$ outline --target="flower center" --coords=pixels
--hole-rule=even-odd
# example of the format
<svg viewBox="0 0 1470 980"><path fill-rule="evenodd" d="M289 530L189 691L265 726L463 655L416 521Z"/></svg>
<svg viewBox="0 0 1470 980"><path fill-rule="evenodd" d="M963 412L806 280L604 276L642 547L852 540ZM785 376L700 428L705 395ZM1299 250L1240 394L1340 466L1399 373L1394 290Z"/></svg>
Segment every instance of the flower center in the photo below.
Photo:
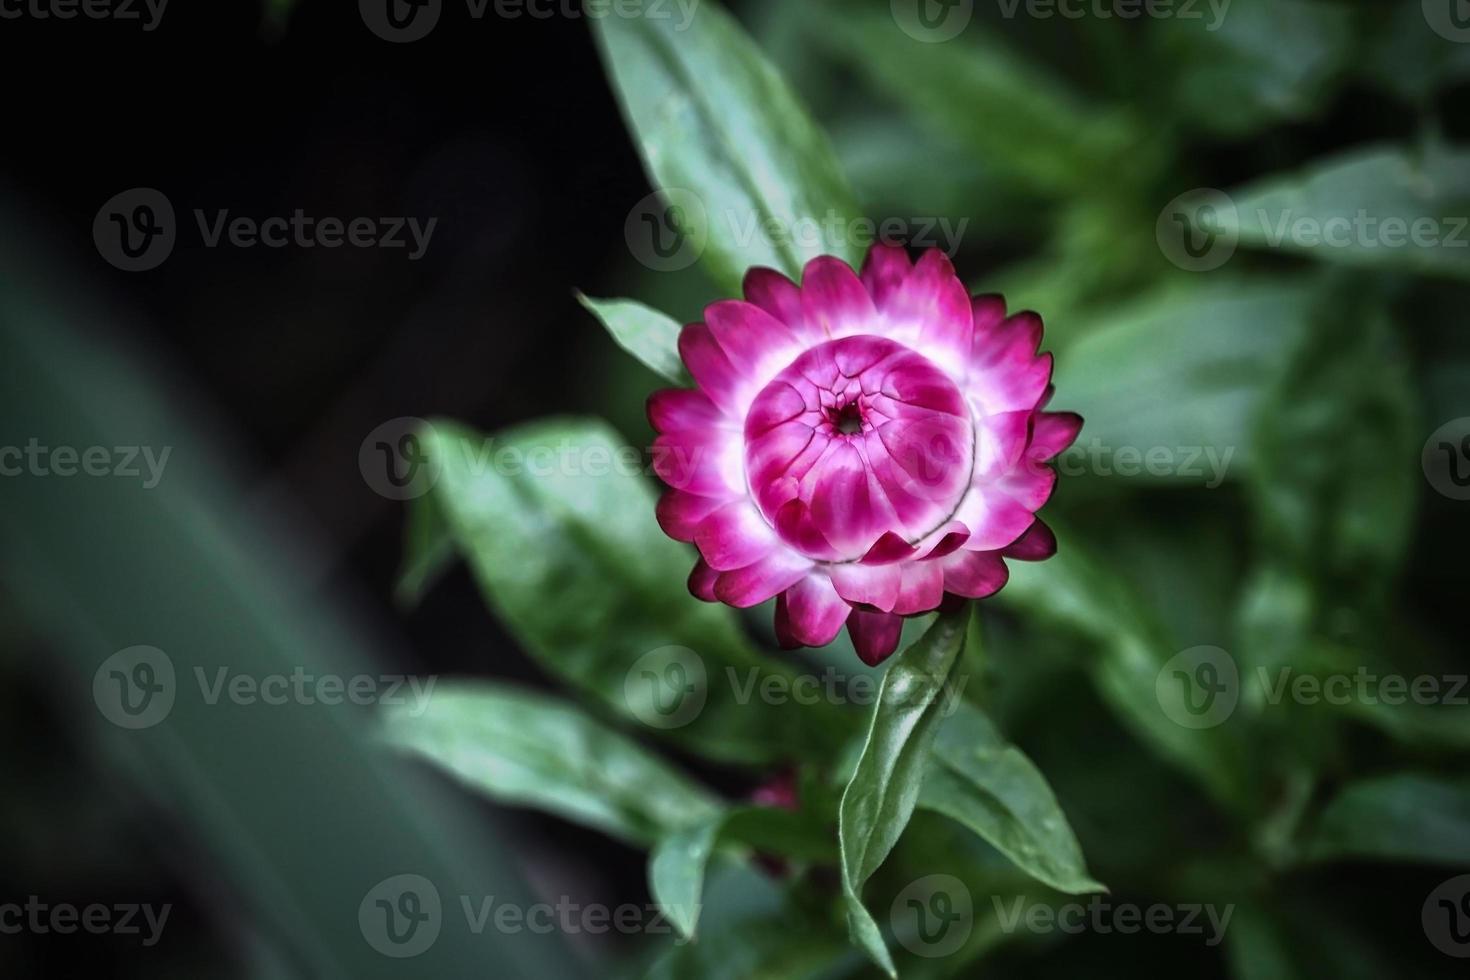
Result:
<svg viewBox="0 0 1470 980"><path fill-rule="evenodd" d="M842 406L833 413L831 413L832 423L837 432L844 435L853 435L859 433L863 426L863 417L858 402L854 401Z"/></svg>
<svg viewBox="0 0 1470 980"><path fill-rule="evenodd" d="M969 484L974 459L975 433L968 402L947 374L918 352L888 339L864 335L830 341L807 350L780 373L756 396L745 422L745 464L749 487L764 517L791 544L812 559L848 562L862 556L884 532L891 531L914 543L945 522L954 511Z"/></svg>

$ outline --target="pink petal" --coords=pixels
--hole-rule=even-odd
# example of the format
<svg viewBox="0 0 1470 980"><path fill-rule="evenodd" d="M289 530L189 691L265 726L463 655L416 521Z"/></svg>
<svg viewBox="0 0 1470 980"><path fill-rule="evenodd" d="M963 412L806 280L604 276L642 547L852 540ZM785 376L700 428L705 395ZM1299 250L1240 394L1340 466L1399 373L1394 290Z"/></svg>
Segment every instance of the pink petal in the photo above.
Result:
<svg viewBox="0 0 1470 980"><path fill-rule="evenodd" d="M727 300L711 304L705 311L705 322L734 368L743 375L762 384L802 352L804 347L790 328L759 307L743 301Z"/></svg>
<svg viewBox="0 0 1470 980"><path fill-rule="evenodd" d="M967 552L992 551L1009 545L1022 535L1034 520L1034 512L998 488L990 486L976 486L969 491L953 516L971 529L971 537L964 543L963 550Z"/></svg>
<svg viewBox="0 0 1470 980"><path fill-rule="evenodd" d="M897 648L902 632L902 617L885 613L875 613L854 609L847 620L848 631L859 658L868 666L875 666L887 659Z"/></svg>
<svg viewBox="0 0 1470 980"><path fill-rule="evenodd" d="M969 391L983 412L988 414L1035 409L1042 400L1050 383L1052 368L1052 354L1037 355L1036 350L1042 336L1042 322L1035 313L1022 312L1003 321L990 332L976 334L969 360Z"/></svg>
<svg viewBox="0 0 1470 980"><path fill-rule="evenodd" d="M1053 413L1039 412L1034 415L1033 429L1028 454L1033 459L1044 462L1051 460L1071 445L1077 437L1083 425L1083 418L1076 413L1066 412Z"/></svg>
<svg viewBox="0 0 1470 980"><path fill-rule="evenodd" d="M1058 478L1056 472L1049 466L1033 462L1019 467L996 482L994 488L1010 497L1034 514L1049 500Z"/></svg>
<svg viewBox="0 0 1470 980"><path fill-rule="evenodd" d="M833 640L851 613L851 608L838 594L826 575L812 572L779 595L776 611L776 630L783 647L805 646L812 647L825 646Z"/></svg>
<svg viewBox="0 0 1470 980"><path fill-rule="evenodd" d="M741 569L722 572L716 581L715 592L721 601L738 608L747 608L768 600L800 581L812 567L812 562L803 559L786 549L779 548L762 559Z"/></svg>
<svg viewBox="0 0 1470 980"><path fill-rule="evenodd" d="M841 554L854 556L863 554L884 531L894 526L897 520L888 501L880 491L856 449L850 444L834 444L832 451L825 456L820 476L812 487L809 507L817 529Z"/></svg>
<svg viewBox="0 0 1470 980"><path fill-rule="evenodd" d="M939 249L931 249L922 256L911 274L891 297L884 311L891 321L917 326L917 337L913 344L916 349L955 377L963 377L970 359L974 335L971 297L958 278L948 257Z"/></svg>
<svg viewBox="0 0 1470 980"><path fill-rule="evenodd" d="M870 606L886 612L892 610L897 602L902 582L901 567L896 565L865 565L854 563L832 564L828 569L832 582L839 595L850 603Z"/></svg>
<svg viewBox="0 0 1470 980"><path fill-rule="evenodd" d="M1008 571L1002 558L994 552L959 551L942 561L944 588L948 592L969 598L982 598L993 594L1001 589L1008 579Z"/></svg>
<svg viewBox="0 0 1470 980"><path fill-rule="evenodd" d="M743 291L747 301L755 305L786 325L799 336L807 337L811 332L806 326L801 290L796 284L778 271L762 267L753 267L746 274Z"/></svg>
<svg viewBox="0 0 1470 980"><path fill-rule="evenodd" d="M992 479L1015 468L1025 454L1032 437L1033 413L1028 410L985 416L977 426L976 453L974 472L976 479Z"/></svg>
<svg viewBox="0 0 1470 980"><path fill-rule="evenodd" d="M933 542L928 551L919 555L919 560L926 561L942 558L959 549L970 538L970 529L960 521L950 521L928 536L927 542Z"/></svg>
<svg viewBox="0 0 1470 980"><path fill-rule="evenodd" d="M647 402L647 413L650 423L656 432L669 432L692 429L697 430L713 426L728 426L732 424L703 392L695 389L662 389L652 393Z"/></svg>
<svg viewBox="0 0 1470 980"><path fill-rule="evenodd" d="M694 567L688 581L689 592L696 597L707 602L715 602L719 601L715 591L715 586L719 573L710 568L703 560L699 558Z"/></svg>
<svg viewBox="0 0 1470 980"><path fill-rule="evenodd" d="M803 304L807 323L827 337L832 338L872 332L871 327L877 317L877 311L866 288L847 264L832 256L821 256L808 263L803 271L802 286Z"/></svg>
<svg viewBox="0 0 1470 980"><path fill-rule="evenodd" d="M715 511L700 524L696 530L694 542L706 562L717 571L730 571L743 568L763 558L779 547L780 543L775 533L760 515L750 498L742 498L729 503Z"/></svg>
<svg viewBox="0 0 1470 980"><path fill-rule="evenodd" d="M841 555L822 534L812 519L809 507L800 498L793 498L779 508L776 514L776 530L782 539L800 553L814 559L830 561L839 559Z"/></svg>
<svg viewBox="0 0 1470 980"><path fill-rule="evenodd" d="M1039 315L1031 311L1022 311L993 325L989 330L975 332L972 352L974 362L980 365L1003 363L1019 363L1035 358L1045 329Z"/></svg>
<svg viewBox="0 0 1470 980"><path fill-rule="evenodd" d="M730 418L742 418L747 404L747 393L751 385L734 366L706 324L695 323L684 327L679 336L679 353L699 388Z"/></svg>
<svg viewBox="0 0 1470 980"><path fill-rule="evenodd" d="M698 430L686 429L664 433L656 437L653 444L653 470L669 487L699 495L725 499L745 495L741 434L737 430L726 428L706 428Z"/></svg>
<svg viewBox="0 0 1470 980"><path fill-rule="evenodd" d="M726 505L726 501L718 498L704 497L678 490L669 490L661 496L656 507L656 519L666 534L678 541L693 542L698 525L717 509Z"/></svg>
<svg viewBox="0 0 1470 980"><path fill-rule="evenodd" d="M944 582L945 574L943 567L938 562L910 562L901 566L902 579L899 594L893 609L895 614L912 615L929 611L938 607L944 598L945 588Z"/></svg>
<svg viewBox="0 0 1470 980"><path fill-rule="evenodd" d="M976 345L980 345L999 326L1006 316L1006 304L1004 298L995 294L983 294L974 296L971 303Z"/></svg>
<svg viewBox="0 0 1470 980"><path fill-rule="evenodd" d="M1004 557L1027 561L1040 561L1054 556L1058 547L1055 535L1047 525L1038 518L1021 537L1003 550Z"/></svg>
<svg viewBox="0 0 1470 980"><path fill-rule="evenodd" d="M879 310L885 310L892 296L911 273L913 266L906 249L900 246L878 243L870 249L862 268L861 279L873 298L874 303Z"/></svg>
<svg viewBox="0 0 1470 980"><path fill-rule="evenodd" d="M918 550L901 537L888 530L878 539L861 560L863 564L888 564L912 558Z"/></svg>

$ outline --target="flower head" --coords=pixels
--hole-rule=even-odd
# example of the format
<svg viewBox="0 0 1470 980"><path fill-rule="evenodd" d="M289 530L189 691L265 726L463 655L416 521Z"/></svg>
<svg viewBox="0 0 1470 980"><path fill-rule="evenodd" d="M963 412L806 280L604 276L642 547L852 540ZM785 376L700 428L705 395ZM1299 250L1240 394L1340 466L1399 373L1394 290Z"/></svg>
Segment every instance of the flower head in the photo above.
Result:
<svg viewBox="0 0 1470 980"><path fill-rule="evenodd" d="M1055 538L1035 514L1052 493L1056 475L1046 463L1074 441L1083 421L1075 414L1040 411L1050 396L1051 355L1037 353L1043 326L1036 313L1007 314L999 296L970 297L944 253L930 249L915 265L902 248L880 245L871 249L860 276L835 256L818 257L805 267L800 287L772 269L752 269L744 282L745 299L717 302L680 334L679 351L697 387L657 391L649 401L649 417L656 431L654 469L671 488L658 503L658 521L671 538L694 543L701 554L689 581L695 596L744 608L777 596L775 631L784 646L825 646L846 625L861 659L875 665L896 649L903 618L937 609L947 594L977 599L997 592L1007 581L1005 558L1041 560L1055 553Z"/></svg>

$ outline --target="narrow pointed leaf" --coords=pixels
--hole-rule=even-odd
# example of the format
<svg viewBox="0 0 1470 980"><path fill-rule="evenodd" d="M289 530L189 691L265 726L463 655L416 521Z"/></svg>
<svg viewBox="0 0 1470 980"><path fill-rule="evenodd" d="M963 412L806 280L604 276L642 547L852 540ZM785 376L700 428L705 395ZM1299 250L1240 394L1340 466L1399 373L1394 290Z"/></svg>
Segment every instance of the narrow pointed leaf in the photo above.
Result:
<svg viewBox="0 0 1470 980"><path fill-rule="evenodd" d="M862 902L861 889L894 847L907 824L918 799L929 753L944 714L953 708L955 697L950 681L962 649L970 613L969 607L941 614L924 636L897 656L883 680L864 747L838 808L843 886L852 940L890 975L897 976L894 964L878 925Z"/></svg>

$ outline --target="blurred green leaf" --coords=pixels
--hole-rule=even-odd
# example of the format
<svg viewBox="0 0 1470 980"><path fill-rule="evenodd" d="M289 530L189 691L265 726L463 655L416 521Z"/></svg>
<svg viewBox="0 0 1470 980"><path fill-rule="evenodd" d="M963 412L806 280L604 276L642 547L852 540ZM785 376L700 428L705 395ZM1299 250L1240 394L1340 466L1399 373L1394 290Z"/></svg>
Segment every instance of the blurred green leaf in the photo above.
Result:
<svg viewBox="0 0 1470 980"><path fill-rule="evenodd" d="M1311 164L1296 174L1267 177L1231 192L1234 207L1218 214L1220 230L1237 233L1241 245L1299 253L1321 262L1393 269L1465 279L1470 273L1470 148L1430 146L1419 154L1397 146L1379 145L1351 150Z"/></svg>
<svg viewBox="0 0 1470 980"><path fill-rule="evenodd" d="M1314 0L1273 0L1269 3L1200 4L1198 18L1173 17L1152 19L1149 24L1153 46L1163 63L1159 72L1170 81L1161 87L1170 98L1174 116L1190 127L1224 135L1243 135L1281 121L1306 118L1319 109L1334 89L1352 58L1353 13L1346 4Z"/></svg>
<svg viewBox="0 0 1470 980"><path fill-rule="evenodd" d="M1360 72L1411 104L1425 105L1441 85L1470 77L1470 45L1453 42L1426 28L1425 7L1421 4L1403 3L1383 5L1364 5L1361 14L1359 53L1354 63ZM1451 9L1449 0L1440 6L1446 13Z"/></svg>
<svg viewBox="0 0 1470 980"><path fill-rule="evenodd" d="M1290 941L1275 916L1256 906L1248 904L1237 908L1226 937L1228 956L1232 976L1240 980L1304 980L1292 962Z"/></svg>
<svg viewBox="0 0 1470 980"><path fill-rule="evenodd" d="M1088 875L1082 850L1046 779L1020 750L1005 741L985 714L971 704L961 704L955 714L942 723L931 753L917 805L952 818L977 834L1036 879L1069 895L1107 890Z"/></svg>
<svg viewBox="0 0 1470 980"><path fill-rule="evenodd" d="M1269 399L1261 406L1250 482L1263 549L1307 572L1330 593L1362 599L1384 589L1395 576L1407 547L1419 485L1418 460L1422 443L1407 357L1388 318L1384 299L1373 290L1360 288L1346 274L1327 278L1307 334Z"/></svg>
<svg viewBox="0 0 1470 980"><path fill-rule="evenodd" d="M818 980L850 977L860 960L830 918L793 900L789 891L779 891L769 879L744 865L725 864L712 869L706 888L705 905L698 941L690 942L678 937L650 964L629 975L645 980Z"/></svg>
<svg viewBox="0 0 1470 980"><path fill-rule="evenodd" d="M589 718L574 706L530 690L484 682L438 683L424 705L384 711L383 738L390 746L419 755L456 776L461 782L499 802L537 808L634 844L648 845L664 835L698 823L718 812L717 799L626 737Z"/></svg>
<svg viewBox="0 0 1470 980"><path fill-rule="evenodd" d="M1235 811L1250 807L1250 788L1241 743L1232 735L1229 721L1214 727L1187 727L1170 718L1159 699L1159 675L1178 652L1166 640L1156 616L1114 564L1089 551L1083 537L1049 516L1060 543L1058 554L1044 563L1012 563L1010 581L996 598L1046 623L1058 623L1096 641L1099 653L1090 664L1095 685L1120 719L1162 758L1197 780L1216 801Z"/></svg>
<svg viewBox="0 0 1470 980"><path fill-rule="evenodd" d="M846 223L858 215L852 195L828 142L777 72L728 13L711 0L701 0L686 27L676 17L628 16L594 18L592 27L630 129L654 185L685 212L685 233L703 247L703 257L714 278L726 291L737 292L746 269L755 265L772 267L798 278L806 261L829 252L857 265L863 256L848 242L826 242L820 232L832 218Z"/></svg>
<svg viewBox="0 0 1470 980"><path fill-rule="evenodd" d="M676 385L687 385L689 380L678 351L678 341L681 325L663 313L632 300L597 300L578 293L578 301L597 317L618 344L657 374Z"/></svg>
<svg viewBox="0 0 1470 980"><path fill-rule="evenodd" d="M1252 463L1252 431L1264 396L1285 368L1303 333L1311 294L1307 286L1277 279L1211 280L1166 288L1083 326L1059 350L1055 375L1058 407L1080 412L1087 422L1075 447L1060 458L1062 473L1069 476L1078 469L1111 479L1168 481L1216 486ZM1150 470L1149 453L1162 453L1166 464Z"/></svg>
<svg viewBox="0 0 1470 980"><path fill-rule="evenodd" d="M1319 860L1348 859L1374 859L1463 866L1470 863L1470 782L1405 773L1350 783L1325 808L1306 847L1307 857Z"/></svg>
<svg viewBox="0 0 1470 980"><path fill-rule="evenodd" d="M62 866L45 880L71 888L166 889L176 901L200 882L232 922L232 952L268 948L285 976L393 980L403 963L373 949L372 922L354 913L381 887L410 872L445 896L493 893L518 906L533 900L514 868L513 844L495 820L374 744L373 712L363 704L358 681L370 681L369 696L416 699L411 689L395 692L403 661L351 587L325 589L311 570L330 560L312 526L241 490L254 472L230 453L235 438L194 386L171 374L165 359L141 357L136 342L150 331L119 302L99 299L92 264L48 263L48 233L11 209L16 198L0 187L0 265L14 274L0 287L0 446L130 447L161 452L157 480L26 474L5 476L0 522L0 591L18 602L47 655L24 664L36 683L7 670L3 704L13 731L30 730L46 749L28 753L36 767L77 764L119 823L115 839L96 819L71 846L85 854L109 844L151 854L139 879L127 854L110 855L79 879ZM413 961L424 976L470 976L492 960L513 976L563 975L579 963L556 934L514 936L447 929ZM141 643L154 648L157 686L144 692L144 726L121 726L123 705L100 686L116 653ZM208 976L245 969L216 946L213 968L188 962L195 939L170 922L162 959L130 959L139 976ZM6 864L29 835L5 814ZM26 975L26 956L5 936L6 975ZM204 678L221 679L210 694Z"/></svg>
<svg viewBox="0 0 1470 980"><path fill-rule="evenodd" d="M395 588L395 598L403 606L413 608L418 604L454 558L454 544L442 509L432 496L426 496L409 508L405 531L404 559Z"/></svg>
<svg viewBox="0 0 1470 980"><path fill-rule="evenodd" d="M654 518L655 493L642 472L643 458L598 421L547 419L489 438L450 422L436 422L424 436L426 454L439 468L434 494L459 552L467 559L491 605L529 653L545 667L615 713L677 739L683 747L723 761L755 764L834 751L857 719L832 705L771 704L752 694L768 676L793 677L786 665L760 655L748 644L731 609L695 600L685 586L694 558L691 549L664 536ZM673 707L655 701L671 694Z"/></svg>
<svg viewBox="0 0 1470 980"><path fill-rule="evenodd" d="M769 807L751 806L722 811L694 825L677 830L663 838L654 849L650 857L649 880L651 893L683 936L693 939L701 910L701 895L707 866L718 845L734 843L751 846L764 853L807 860L824 860L834 857L837 849L831 838L804 813Z"/></svg>
<svg viewBox="0 0 1470 980"><path fill-rule="evenodd" d="M900 837L918 800L927 757L944 715L959 700L949 684L962 649L971 612L968 603L962 609L941 614L920 640L895 656L881 686L866 741L839 808L839 835L842 859L843 885L850 933L854 942L890 975L897 975L879 927L861 901L862 886L883 862Z"/></svg>
<svg viewBox="0 0 1470 980"><path fill-rule="evenodd" d="M1129 176L1149 169L1143 161L1151 138L1118 113L1086 104L1057 82L1055 74L1028 62L1014 50L973 25L962 36L943 43L924 43L898 29L889 11L858 10L848 6L811 21L813 42L826 44L875 87L943 137L960 142L970 153L972 166L995 171L1023 187L1058 196L1094 189L1100 173L1114 173L1110 168L1130 153Z"/></svg>

